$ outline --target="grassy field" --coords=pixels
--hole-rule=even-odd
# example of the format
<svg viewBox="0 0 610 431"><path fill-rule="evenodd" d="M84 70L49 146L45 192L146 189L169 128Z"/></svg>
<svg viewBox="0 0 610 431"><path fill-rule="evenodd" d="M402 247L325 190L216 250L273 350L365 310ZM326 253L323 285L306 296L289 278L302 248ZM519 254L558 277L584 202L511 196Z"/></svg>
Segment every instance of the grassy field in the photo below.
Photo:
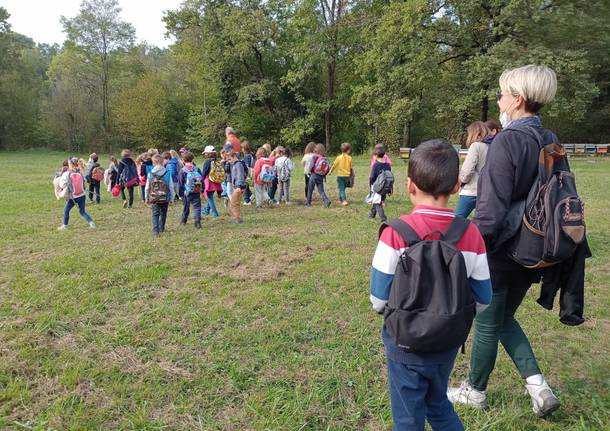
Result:
<svg viewBox="0 0 610 431"><path fill-rule="evenodd" d="M326 211L317 200L312 210L298 205L271 209L244 208L244 225L232 225L226 215L214 220L204 219L202 231L178 224L180 205L170 209L167 234L155 241L150 232L150 211L139 202L130 211L104 192L102 205L87 207L99 228L91 230L73 209L69 231L59 232L63 202L55 201L50 180L64 153L0 153L0 430L386 430L391 423L384 357L379 332L382 319L369 309L368 279L378 224L366 218L365 196L368 157L357 158L355 189L350 191L352 205L344 208L336 205L337 192L334 177L328 183L333 206ZM588 237L595 257L589 260L586 278L586 323L576 328L560 324L556 311L545 311L535 303L539 287L533 286L518 316L530 338L545 375L562 402L562 408L546 421L535 419L521 380L507 356L502 351L489 386L490 409L482 412L458 408L467 430L610 430L610 200L608 193L610 159L583 159L572 162L586 206ZM387 211L391 218L410 210L403 184L406 168L402 162L396 162L397 194L389 199ZM459 355L452 379L455 384L465 377L469 355ZM300 170L294 177L291 193L301 201L303 181Z"/></svg>

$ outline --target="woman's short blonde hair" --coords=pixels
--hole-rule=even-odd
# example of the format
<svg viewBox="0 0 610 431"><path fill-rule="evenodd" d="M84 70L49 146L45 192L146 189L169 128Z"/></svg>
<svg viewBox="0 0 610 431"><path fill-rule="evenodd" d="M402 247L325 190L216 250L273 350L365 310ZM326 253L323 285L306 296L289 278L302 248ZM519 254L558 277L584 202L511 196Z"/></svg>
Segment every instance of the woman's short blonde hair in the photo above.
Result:
<svg viewBox="0 0 610 431"><path fill-rule="evenodd" d="M557 80L555 72L551 69L543 65L528 65L509 70L505 70L499 78L499 84L502 91L510 92L514 96L520 95L526 100L526 109L528 112L537 113L541 107L552 101L555 96L557 88Z"/></svg>

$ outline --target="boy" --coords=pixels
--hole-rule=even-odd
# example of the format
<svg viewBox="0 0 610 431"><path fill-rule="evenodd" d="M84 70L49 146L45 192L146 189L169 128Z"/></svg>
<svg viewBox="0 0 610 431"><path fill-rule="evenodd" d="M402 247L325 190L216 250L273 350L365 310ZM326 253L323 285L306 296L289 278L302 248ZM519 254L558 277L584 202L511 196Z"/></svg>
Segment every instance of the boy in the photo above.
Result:
<svg viewBox="0 0 610 431"><path fill-rule="evenodd" d="M395 221L382 227L372 266L370 288L370 299L374 310L381 314L388 305L382 333L387 362L394 430L423 430L426 417L434 430L454 431L464 429L446 394L448 381L459 347L438 351L409 349L410 346L399 346L388 329L391 316L388 311L394 312L390 306L395 298L406 292L398 290L390 296L391 290L403 288L404 284L393 285L395 275L398 280L407 273L403 265L409 265L400 258L409 245L393 227ZM437 139L423 143L414 150L409 161L407 188L411 201L415 206L411 213L400 218L419 238L439 239L439 232L448 233L449 226L453 226L455 217L453 210L447 207L449 196L459 190L458 176L459 164L457 152L443 140ZM491 302L491 286L484 243L476 225L470 224L456 236L455 247L464 259L466 271L451 274L457 277L461 287L471 292L478 308ZM430 284L410 286L412 295L423 294L422 289L431 290L436 283L444 284L444 279L436 271L423 271L431 278ZM426 339L427 343L437 344L444 340ZM467 223L462 219L458 219L456 225ZM402 326L408 332L409 326ZM467 282L460 277L468 277ZM449 292L441 287L441 292ZM414 249L418 246L412 241Z"/></svg>
<svg viewBox="0 0 610 431"><path fill-rule="evenodd" d="M287 206L291 204L290 199L290 192L291 174L294 168L294 164L290 158L290 149L279 146L276 150L277 158L274 163L276 170L279 190L279 194L277 202L278 207L281 203L283 198Z"/></svg>
<svg viewBox="0 0 610 431"><path fill-rule="evenodd" d="M310 164L310 178L308 184L308 193L305 207L311 207L314 188L317 188L326 208L330 208L331 202L325 192L324 184L325 178L328 173L330 166L330 164L326 156L326 150L324 144L317 144L314 151L315 155L312 158Z"/></svg>
<svg viewBox="0 0 610 431"><path fill-rule="evenodd" d="M203 178L200 170L195 165L193 162L194 158L193 154L189 152L184 155L183 158L185 165L182 169L180 175L180 184L184 186L183 203L183 211L180 223L182 225L186 224L189 216L191 203L193 207L194 215L195 228L201 229L201 193L203 190Z"/></svg>
<svg viewBox="0 0 610 431"><path fill-rule="evenodd" d="M377 213L379 214L381 221L385 223L386 219L384 208L386 196L391 193L392 184L388 184L378 191L373 187L381 173L385 171L391 171L391 164L387 162L385 158L386 154L382 145L376 145L374 152L374 162L371 168L371 172L369 180L369 185L375 193L373 197L371 210L369 214L369 219L374 219Z"/></svg>
<svg viewBox="0 0 610 431"><path fill-rule="evenodd" d="M170 171L164 167L164 157L156 153L152 158L153 168L147 177L145 188L145 200L147 205L151 205L152 211L152 222L153 236L157 237L165 231L165 225L167 216L168 206L173 202L174 196L174 185Z"/></svg>
<svg viewBox="0 0 610 431"><path fill-rule="evenodd" d="M242 223L241 216L241 207L243 195L246 188L246 177L247 173L245 163L237 158L237 154L233 149L226 152L228 162L231 168L231 180L233 191L233 193L230 198L230 204L231 212L234 218L234 222L238 224Z"/></svg>
<svg viewBox="0 0 610 431"><path fill-rule="evenodd" d="M349 187L350 179L353 173L352 168L351 145L348 143L341 143L341 153L334 161L330 169L329 174L330 176L337 168L337 182L339 193L339 200L341 205L346 206L349 204L347 200L346 192L346 188Z"/></svg>

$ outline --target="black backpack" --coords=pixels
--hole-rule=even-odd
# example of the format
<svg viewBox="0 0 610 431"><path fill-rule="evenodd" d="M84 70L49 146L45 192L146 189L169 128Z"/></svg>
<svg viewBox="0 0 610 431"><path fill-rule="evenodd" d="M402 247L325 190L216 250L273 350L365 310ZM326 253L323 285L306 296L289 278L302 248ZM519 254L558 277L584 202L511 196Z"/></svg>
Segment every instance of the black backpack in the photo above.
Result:
<svg viewBox="0 0 610 431"><path fill-rule="evenodd" d="M380 172L378 176L372 186L372 189L374 192L384 196L392 193L393 191L394 177L391 171L385 170Z"/></svg>
<svg viewBox="0 0 610 431"><path fill-rule="evenodd" d="M384 322L387 332L395 341L397 346L411 352L418 352L422 353L446 351L460 346L465 343L475 315L475 303L469 286L466 266L463 254L455 246L469 226L470 221L456 216L446 232L437 240L422 239L407 223L397 218L381 225L379 235L389 225L407 242L408 247L400 257L394 276L389 299L384 311Z"/></svg>
<svg viewBox="0 0 610 431"><path fill-rule="evenodd" d="M577 194L574 175L570 170L564 147L557 143L545 144L537 131L533 127L528 127L540 146L538 175L525 201L525 207L517 233L509 244L508 253L511 258L524 267L535 269L554 265L571 257L580 243L584 240L586 231L584 219L584 204Z"/></svg>

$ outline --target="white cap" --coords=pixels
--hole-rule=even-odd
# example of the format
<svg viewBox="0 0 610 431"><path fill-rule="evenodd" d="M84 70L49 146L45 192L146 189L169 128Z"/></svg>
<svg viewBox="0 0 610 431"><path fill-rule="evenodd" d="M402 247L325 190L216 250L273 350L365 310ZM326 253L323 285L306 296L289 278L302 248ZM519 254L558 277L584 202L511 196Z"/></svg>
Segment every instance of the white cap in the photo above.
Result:
<svg viewBox="0 0 610 431"><path fill-rule="evenodd" d="M203 153L215 153L216 151L214 147L215 146L209 145L205 147Z"/></svg>

